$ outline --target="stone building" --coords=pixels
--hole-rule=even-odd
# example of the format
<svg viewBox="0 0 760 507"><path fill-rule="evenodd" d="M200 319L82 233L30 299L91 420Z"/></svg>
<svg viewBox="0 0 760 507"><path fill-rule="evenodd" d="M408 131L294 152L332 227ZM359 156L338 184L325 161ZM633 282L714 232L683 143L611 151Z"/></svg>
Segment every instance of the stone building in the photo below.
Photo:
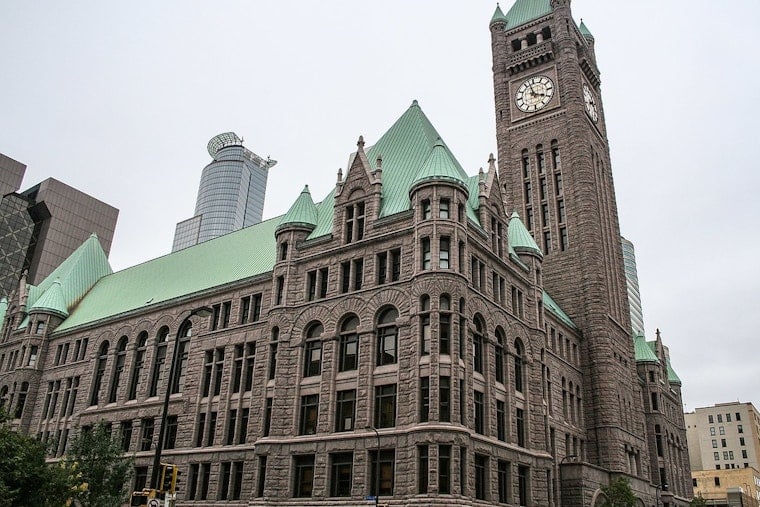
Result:
<svg viewBox="0 0 760 507"><path fill-rule="evenodd" d="M95 238L89 239L40 285L20 287L18 296L0 304L4 325L0 349L0 402L11 410L15 424L49 442L56 456L63 455L72 432L105 420L136 460L136 489L155 482L156 458L178 464L183 473L179 496L183 505L363 506L370 495L389 505L598 505L604 497L600 489L617 476L627 477L644 506L660 503L664 480L669 484L666 504L684 504L691 495L687 456L678 461L652 458L654 415L686 444L681 412L650 405L649 388L668 392L671 405L680 406L678 383L660 375L649 384L647 368L663 373L663 346L637 356L631 334L619 233L592 35L571 19L568 1L518 0L506 16L498 7L491 21L499 167L491 156L486 170L468 176L416 102L369 148L361 137L331 193L316 204L306 186L284 215L113 274Z"/></svg>

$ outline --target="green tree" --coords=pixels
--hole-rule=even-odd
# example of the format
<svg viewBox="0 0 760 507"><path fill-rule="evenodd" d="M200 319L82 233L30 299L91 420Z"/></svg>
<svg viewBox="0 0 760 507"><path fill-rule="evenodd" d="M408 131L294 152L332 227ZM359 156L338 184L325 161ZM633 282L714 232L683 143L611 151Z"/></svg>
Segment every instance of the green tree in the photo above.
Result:
<svg viewBox="0 0 760 507"><path fill-rule="evenodd" d="M57 464L47 465L46 460L46 446L38 440L12 428L8 422L8 417L4 412L0 412L0 507L42 506L58 507L66 503L72 493L72 480L69 470Z"/></svg>
<svg viewBox="0 0 760 507"><path fill-rule="evenodd" d="M638 504L637 499L632 490L628 479L624 477L618 477L610 482L609 486L603 486L601 489L606 498L603 504L604 507L637 507Z"/></svg>
<svg viewBox="0 0 760 507"><path fill-rule="evenodd" d="M128 501L130 493L129 489L133 468L133 458L124 455L120 441L111 437L110 428L100 422L92 429L88 431L80 431L79 435L73 440L65 459L68 466L76 476L77 489L75 496L78 504L84 507L117 507Z"/></svg>
<svg viewBox="0 0 760 507"><path fill-rule="evenodd" d="M706 500L700 495L693 498L690 502L690 506L693 507L705 507L707 504Z"/></svg>

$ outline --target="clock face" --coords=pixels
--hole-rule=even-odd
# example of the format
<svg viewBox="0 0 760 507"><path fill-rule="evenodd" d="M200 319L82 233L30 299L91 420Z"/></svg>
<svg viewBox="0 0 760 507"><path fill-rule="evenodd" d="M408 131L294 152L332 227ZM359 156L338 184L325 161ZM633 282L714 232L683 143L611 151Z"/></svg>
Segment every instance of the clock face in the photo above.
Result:
<svg viewBox="0 0 760 507"><path fill-rule="evenodd" d="M598 122L598 115L597 108L594 96L589 87L585 83L583 86L583 92L585 107L588 115L594 122Z"/></svg>
<svg viewBox="0 0 760 507"><path fill-rule="evenodd" d="M545 107L551 100L554 94L554 83L548 76L535 76L528 79L520 85L515 96L515 102L518 108L524 112L535 112Z"/></svg>

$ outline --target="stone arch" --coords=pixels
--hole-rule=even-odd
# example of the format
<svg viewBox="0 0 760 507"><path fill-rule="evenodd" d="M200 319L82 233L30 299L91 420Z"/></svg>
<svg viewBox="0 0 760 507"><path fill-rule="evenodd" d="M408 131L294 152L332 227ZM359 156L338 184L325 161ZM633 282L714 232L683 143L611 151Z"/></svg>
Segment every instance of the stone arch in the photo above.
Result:
<svg viewBox="0 0 760 507"><path fill-rule="evenodd" d="M323 324L325 329L338 334L339 321L343 319L349 313L356 315L359 319L360 323L360 328L367 325L371 312L369 312L367 303L363 298L356 296L350 296L338 302L330 308L330 316L323 319Z"/></svg>
<svg viewBox="0 0 760 507"><path fill-rule="evenodd" d="M591 507L603 507L607 501L607 497L605 493L601 489L597 488L594 492L590 504Z"/></svg>
<svg viewBox="0 0 760 507"><path fill-rule="evenodd" d="M366 307L372 311L373 319L374 319L379 309L384 306L389 305L396 307L400 316L409 314L409 300L408 293L400 289L388 288L377 293L368 301Z"/></svg>
<svg viewBox="0 0 760 507"><path fill-rule="evenodd" d="M294 346L300 345L304 340L304 336L307 326L316 321L319 321L325 331L334 329L336 325L337 319L334 313L335 308L329 308L327 305L319 304L317 305L311 305L302 311L295 319L291 328L291 345Z"/></svg>

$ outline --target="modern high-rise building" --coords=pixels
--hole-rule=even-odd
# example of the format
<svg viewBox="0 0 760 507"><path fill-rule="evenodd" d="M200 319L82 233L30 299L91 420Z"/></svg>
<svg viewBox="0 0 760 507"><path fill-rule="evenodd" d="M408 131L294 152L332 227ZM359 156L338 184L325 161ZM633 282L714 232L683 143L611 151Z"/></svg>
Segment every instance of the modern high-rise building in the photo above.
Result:
<svg viewBox="0 0 760 507"><path fill-rule="evenodd" d="M207 150L213 161L203 169L196 203L195 216L177 224L172 251L176 251L261 222L268 174L268 170L277 163L273 159L264 159L245 148L242 139L232 132L216 135L208 142Z"/></svg>
<svg viewBox="0 0 760 507"><path fill-rule="evenodd" d="M183 505L322 506L367 504L368 497L386 505L596 507L604 505L604 488L619 476L628 480L641 505L686 506L692 493L680 384L662 340L632 339L622 252L594 41L586 26L573 21L568 0L517 0L505 15L499 7L490 21L499 161L489 156L487 170L468 175L416 100L370 148L361 136L330 193L316 203L306 185L283 215L112 274L96 241L88 240L51 275L0 311L5 318L0 345L0 403L11 407L13 423L50 443L51 454L62 455L73 432L103 420L109 423L135 461L135 489L156 484L160 461L177 464L184 478L178 496Z"/></svg>
<svg viewBox="0 0 760 507"><path fill-rule="evenodd" d="M93 233L97 235L104 251L107 255L110 249L118 215L117 209L93 197L52 178L47 179L24 191L19 190L27 166L0 154L0 165L4 195L0 204L0 288L4 296L18 289L21 276L25 272L28 283L37 284L46 277Z"/></svg>
<svg viewBox="0 0 760 507"><path fill-rule="evenodd" d="M645 333L643 319L643 314L636 262L635 251L633 243L621 236L622 250L624 269L625 274L632 331L635 336L640 335L644 337Z"/></svg>

